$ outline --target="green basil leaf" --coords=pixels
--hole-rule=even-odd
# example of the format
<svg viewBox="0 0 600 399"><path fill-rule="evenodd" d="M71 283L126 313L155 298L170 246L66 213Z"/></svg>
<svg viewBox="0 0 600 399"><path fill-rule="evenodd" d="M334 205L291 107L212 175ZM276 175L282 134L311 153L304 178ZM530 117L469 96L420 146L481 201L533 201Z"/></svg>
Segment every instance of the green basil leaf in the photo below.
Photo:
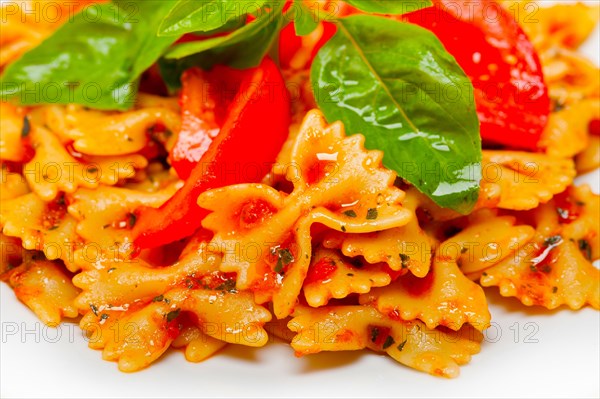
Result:
<svg viewBox="0 0 600 399"><path fill-rule="evenodd" d="M93 7L86 7L84 12L77 14L38 46L34 48L8 67L1 78L0 97L4 100L12 98L26 105L45 103L76 103L99 109L112 109L125 110L133 105L137 88L137 79L142 72L152 65L178 37L156 38L156 27L173 4L173 0L153 1L137 1L98 4Z"/></svg>
<svg viewBox="0 0 600 399"><path fill-rule="evenodd" d="M431 0L344 0L349 4L363 11L374 13L393 15L398 15L416 11L423 8L431 7L432 3Z"/></svg>
<svg viewBox="0 0 600 399"><path fill-rule="evenodd" d="M302 0L295 0L292 6L293 12L292 14L294 23L295 32L297 36L303 36L307 35L311 33L318 27L319 21L317 16L306 6Z"/></svg>
<svg viewBox="0 0 600 399"><path fill-rule="evenodd" d="M470 211L477 200L481 175L481 144L478 119L475 109L472 84L454 59L432 33L418 26L375 16L353 16L339 20L337 33L318 53L311 70L311 78L318 104L329 121L342 120L349 134L361 133L366 137L366 148L384 150L383 164L411 183L441 206L451 208L462 213Z"/></svg>
<svg viewBox="0 0 600 399"><path fill-rule="evenodd" d="M273 28L281 25L282 20L281 13L284 3L283 1L279 1L276 7L271 10L264 10L256 20L235 31L228 35L190 42L180 44L172 47L163 57L167 59L180 59L188 56L205 52L209 50L218 50L242 43L246 46L259 47L265 47L264 42L273 37ZM257 57L252 57L253 51L246 51L251 58L259 58L259 63L266 52ZM245 63L241 54L238 61ZM255 64L255 61L251 61L250 64Z"/></svg>
<svg viewBox="0 0 600 399"><path fill-rule="evenodd" d="M245 19L246 15L258 11L268 0L179 0L166 16L159 27L159 36L180 36L186 33L197 32L206 32L216 30L232 21Z"/></svg>
<svg viewBox="0 0 600 399"><path fill-rule="evenodd" d="M229 33L242 27L246 25L247 15L242 15L242 16L231 19L226 23L220 27L213 30L202 32L199 31L195 32L190 33L200 37L209 37L218 34Z"/></svg>
<svg viewBox="0 0 600 399"><path fill-rule="evenodd" d="M187 69L194 66L198 66L204 69L208 69L217 64L225 64L235 68L243 69L257 66L261 61L275 42L284 22L282 11L285 2L279 1L271 11L262 13L257 20L228 35L194 42L183 43L175 46L159 61L161 74L170 90L177 90L180 86L180 75Z"/></svg>

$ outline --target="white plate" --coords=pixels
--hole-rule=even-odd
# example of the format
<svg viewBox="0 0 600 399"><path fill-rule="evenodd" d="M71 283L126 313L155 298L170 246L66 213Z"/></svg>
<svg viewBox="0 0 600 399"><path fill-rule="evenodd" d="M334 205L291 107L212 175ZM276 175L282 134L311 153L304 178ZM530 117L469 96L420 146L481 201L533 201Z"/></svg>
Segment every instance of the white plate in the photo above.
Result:
<svg viewBox="0 0 600 399"><path fill-rule="evenodd" d="M496 288L486 289L494 326L487 331L481 353L473 357L472 362L461 368L461 377L453 380L437 378L407 368L386 357L368 351L325 353L297 359L287 345L277 342L260 349L230 346L209 360L198 364L187 363L181 352L171 351L148 369L134 374L125 374L118 371L115 363L101 360L101 352L90 350L79 328L73 324L63 324L57 329L48 328L38 321L32 313L14 297L12 290L6 284L0 284L0 397L7 397L329 397L600 397L600 313L588 307L576 312L564 309L550 312L522 306L516 299L500 297ZM585 47L587 54L600 64L599 43L600 33L598 29ZM578 183L590 183L596 192L600 192L600 171L579 178Z"/></svg>

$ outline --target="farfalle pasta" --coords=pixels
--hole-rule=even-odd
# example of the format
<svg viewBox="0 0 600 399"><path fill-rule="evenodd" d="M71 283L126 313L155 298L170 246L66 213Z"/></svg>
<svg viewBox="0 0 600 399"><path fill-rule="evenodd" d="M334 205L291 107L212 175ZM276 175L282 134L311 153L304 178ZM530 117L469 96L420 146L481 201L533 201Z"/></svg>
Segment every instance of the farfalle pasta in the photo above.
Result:
<svg viewBox="0 0 600 399"><path fill-rule="evenodd" d="M589 307L600 309L600 271L592 263L600 258L600 197L587 186L574 185L577 175L599 167L600 76L598 68L575 50L598 23L597 9L578 4L552 7L539 11L540 23L522 26L539 54L552 110L534 150L484 141L476 163L453 171L454 184L439 182L436 193L426 193L424 182L404 180L389 160L390 148L379 150L353 119L331 120L314 94L309 68L319 50L335 33L329 24L321 24L300 39L293 53L283 46L281 79L290 86L280 94L265 65L243 70L217 65L204 74L203 87L182 87L179 98L166 92L178 85L159 77L157 65L147 65L133 84L141 90L131 107L89 107L80 103L20 105L3 99L0 103L0 278L13 288L16 296L46 324L53 327L66 320L77 320L90 345L125 373L140 370L159 360L171 348L180 349L189 362L202 362L228 345L263 347L276 337L288 342L298 357L322 352L371 349L407 366L437 376L457 378L461 366L486 347L482 338L493 320L485 293L495 289L515 303L548 309ZM2 5L0 71L12 66L65 21L41 24L16 19L14 10ZM442 208L435 201L438 191L449 198L468 185L466 174L475 168L480 192L468 207ZM375 108L389 119L388 130L401 129L396 108L382 107L375 97L358 112L368 116ZM254 135L252 148L237 148L234 156L225 156L244 127ZM420 156L412 139L425 140L428 132L416 131L393 145L410 147L415 160ZM287 118L269 111L295 94ZM159 245L140 245L140 239L157 232L168 235ZM280 122L285 134L273 151L270 134ZM363 12L341 2L333 1L343 16ZM529 1L504 1L504 6L526 11ZM268 153L270 162L248 164L254 153ZM351 65L343 83L351 86L363 83L349 78L358 66ZM442 135L431 145L452 152ZM355 110L354 98L339 98L335 101ZM164 53L185 49L186 37ZM208 118L210 123L187 118L196 114ZM184 162L173 151L183 140L190 146L177 149ZM148 214L166 216L160 220L148 221ZM272 91L254 83L263 78ZM198 130L205 134L200 141L193 136Z"/></svg>

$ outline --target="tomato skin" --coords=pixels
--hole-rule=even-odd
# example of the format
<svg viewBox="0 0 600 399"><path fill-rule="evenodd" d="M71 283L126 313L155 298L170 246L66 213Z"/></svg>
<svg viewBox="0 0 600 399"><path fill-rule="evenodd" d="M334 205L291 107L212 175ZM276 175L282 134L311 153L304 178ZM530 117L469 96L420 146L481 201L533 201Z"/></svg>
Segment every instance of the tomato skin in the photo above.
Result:
<svg viewBox="0 0 600 399"><path fill-rule="evenodd" d="M255 173L249 174L239 173L247 165L261 166L265 175L268 171L266 166L273 163L288 135L290 120L290 99L282 76L278 68L269 58L265 58L258 67L242 71L220 66L219 76L226 77L240 78L239 87L222 116L217 115L217 119L223 118L219 134L214 138L201 158L191 171L184 185L165 203L159 208L142 208L137 211L137 221L132 232L138 249L151 248L169 243L191 235L199 228L207 211L197 206L197 198L204 191L233 184L259 181L263 178Z"/></svg>
<svg viewBox="0 0 600 399"><path fill-rule="evenodd" d="M547 122L551 106L539 58L532 44L515 19L494 0L434 0L434 7L417 11L403 16L407 21L421 26L435 33L472 81L477 110L481 125L481 135L484 142L504 145L509 147L530 150L538 150L537 144Z"/></svg>
<svg viewBox="0 0 600 399"><path fill-rule="evenodd" d="M220 128L215 121L205 117L214 112L216 104L212 98L208 98L207 88L210 81L210 75L197 68L191 68L182 74L182 88L179 101L181 109L182 125L176 142L169 155L169 161L181 179L188 178L193 168L200 160L202 156L208 149L213 140L219 132Z"/></svg>

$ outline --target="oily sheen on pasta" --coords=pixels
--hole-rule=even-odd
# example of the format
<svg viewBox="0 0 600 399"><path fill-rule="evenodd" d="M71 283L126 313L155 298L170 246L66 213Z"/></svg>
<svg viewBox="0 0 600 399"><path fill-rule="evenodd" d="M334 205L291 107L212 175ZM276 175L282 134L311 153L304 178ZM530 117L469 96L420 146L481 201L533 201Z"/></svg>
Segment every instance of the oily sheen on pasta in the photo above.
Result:
<svg viewBox="0 0 600 399"><path fill-rule="evenodd" d="M161 208L184 186L168 156L183 128L178 97L141 92L129 111L99 111L73 104L51 104L25 107L6 102L0 103L0 243L2 251L0 278L13 288L16 297L50 327L74 318L88 335L90 348L102 351L102 359L116 362L120 371L137 371L160 359L171 348L180 349L191 363L203 361L228 345L262 347L276 337L289 343L297 357L328 351L370 350L388 355L400 364L437 376L455 378L472 356L484 350L483 334L492 321L484 286L526 306L600 309L600 272L592 263L600 258L600 197L588 187L572 184L578 173L596 169L600 164L597 136L590 127L599 120L600 71L575 51L597 24L598 9L576 4L544 8L538 15L540 23L523 26L541 57L553 107L537 152L493 148L483 149L481 191L474 210L466 215L442 208L382 164L383 151L367 149L361 132L347 130L342 122L328 123L313 98L308 76L312 48L328 33L322 25L301 39L301 47L282 74L298 88L288 139L262 182L228 185L203 191L194 201L208 213L192 236L153 249L137 249L133 232L141 208ZM65 20L41 24L12 15L2 18L0 65L2 70L53 32ZM211 119L221 117L210 109Z"/></svg>

